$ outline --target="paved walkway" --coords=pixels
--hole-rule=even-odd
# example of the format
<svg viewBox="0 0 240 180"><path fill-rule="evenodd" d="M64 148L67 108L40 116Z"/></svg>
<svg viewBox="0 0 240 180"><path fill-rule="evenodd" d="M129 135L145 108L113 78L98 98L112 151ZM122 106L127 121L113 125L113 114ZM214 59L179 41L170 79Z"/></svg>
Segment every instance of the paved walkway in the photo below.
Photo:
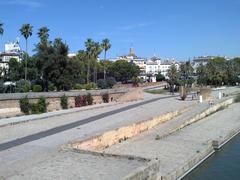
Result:
<svg viewBox="0 0 240 180"><path fill-rule="evenodd" d="M165 95L155 95L145 94L145 101L127 103L84 111L75 112L58 116L54 116L50 117L9 126L1 127L0 142L1 151L0 152L0 178L13 179L66 179L70 176L70 179L101 179L118 179L129 173L133 169L144 166L146 162L139 162L134 160L110 158L104 159L88 154L79 154L69 151L66 152L61 150L64 145L76 140L82 140L107 131L155 117L170 111L185 107L195 107L196 101L191 101L190 98L185 101L180 101L177 97L163 98ZM201 105L202 108L208 107L207 103ZM187 115L191 116L191 112Z"/></svg>
<svg viewBox="0 0 240 180"><path fill-rule="evenodd" d="M206 149L210 146L213 140L224 140L227 135L240 131L240 112L239 114L240 103L237 103L230 106L226 109L217 113L216 113L181 130L160 140L156 140L156 135L161 135L168 123L174 123L174 120L159 126L134 138L129 140L113 146L103 151L107 153L125 155L132 155L145 158L154 159L158 158L160 161L160 174L163 176L169 175L177 169L180 169L186 165L192 158ZM186 114L181 116L175 119L183 118Z"/></svg>
<svg viewBox="0 0 240 180"><path fill-rule="evenodd" d="M116 106L104 107L104 108L85 111L42 119L0 128L1 133L0 136L0 146L2 150L0 153L0 173L4 178L9 178L24 171L29 168L37 166L43 161L57 155L61 147L72 141L84 139L104 132L110 130L137 122L149 119L167 112L176 110L176 109L190 106L196 103L196 101L179 101L176 97L166 98L166 96L158 95L146 95L146 100L138 102L133 102L121 104L117 104ZM94 168L90 162L88 168ZM100 173L102 169L98 169ZM46 132L50 134L45 135Z"/></svg>

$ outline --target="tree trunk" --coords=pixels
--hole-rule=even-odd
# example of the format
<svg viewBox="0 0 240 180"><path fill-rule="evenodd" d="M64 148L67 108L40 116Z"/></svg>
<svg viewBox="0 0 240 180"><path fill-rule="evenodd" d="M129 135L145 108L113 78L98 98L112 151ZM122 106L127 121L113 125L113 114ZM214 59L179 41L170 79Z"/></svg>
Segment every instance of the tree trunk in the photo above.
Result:
<svg viewBox="0 0 240 180"><path fill-rule="evenodd" d="M25 80L27 80L27 64L28 50L28 42L26 38L26 49L25 62Z"/></svg>
<svg viewBox="0 0 240 180"><path fill-rule="evenodd" d="M105 62L103 63L104 67L104 80L106 80L106 75ZM106 62L106 49L104 55L104 59Z"/></svg>
<svg viewBox="0 0 240 180"><path fill-rule="evenodd" d="M89 84L89 80L90 70L90 57L88 60L87 74L87 84Z"/></svg>

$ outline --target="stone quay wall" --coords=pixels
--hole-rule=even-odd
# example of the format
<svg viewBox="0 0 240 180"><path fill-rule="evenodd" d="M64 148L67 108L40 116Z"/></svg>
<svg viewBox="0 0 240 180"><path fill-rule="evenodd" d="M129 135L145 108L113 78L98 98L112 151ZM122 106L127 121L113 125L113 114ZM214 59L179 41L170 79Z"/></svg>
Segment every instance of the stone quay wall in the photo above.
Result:
<svg viewBox="0 0 240 180"><path fill-rule="evenodd" d="M22 98L27 97L29 98L30 102L34 103L37 102L40 97L45 97L48 105L47 107L47 111L49 112L62 109L61 106L61 97L65 95L66 96L68 97L68 107L70 108L74 108L75 106L75 97L80 96L86 95L90 93L92 95L93 99L93 104L99 104L103 103L102 95L107 94L109 94L109 102L127 102L132 101L139 100L143 99L143 91L139 88L133 88L129 89L123 88L118 88L120 89L116 89L94 90L82 90L78 91L58 92L46 92L36 93L32 92L28 93L18 93L4 94L0 94L0 118L13 116L20 115L22 114L20 110L19 100Z"/></svg>

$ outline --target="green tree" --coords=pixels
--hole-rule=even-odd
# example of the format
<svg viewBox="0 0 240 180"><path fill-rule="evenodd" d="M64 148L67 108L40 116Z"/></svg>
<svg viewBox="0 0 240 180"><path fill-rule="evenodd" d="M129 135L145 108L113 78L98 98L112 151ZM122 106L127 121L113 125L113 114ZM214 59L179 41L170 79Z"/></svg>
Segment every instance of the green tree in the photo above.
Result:
<svg viewBox="0 0 240 180"><path fill-rule="evenodd" d="M4 32L4 26L3 28L4 24L0 22L0 36L3 36Z"/></svg>
<svg viewBox="0 0 240 180"><path fill-rule="evenodd" d="M90 80L90 66L92 55L92 51L94 44L93 40L89 38L89 39L86 40L85 45L86 49L87 63L87 84L89 84Z"/></svg>
<svg viewBox="0 0 240 180"><path fill-rule="evenodd" d="M106 61L106 55L107 51L111 48L110 40L108 39L103 39L102 44L101 43L102 48L104 51L104 61ZM104 80L106 80L106 74L105 63L103 63L104 71Z"/></svg>
<svg viewBox="0 0 240 180"><path fill-rule="evenodd" d="M38 32L37 34L40 39L41 43L41 44L45 44L48 43L49 33L49 29L46 27L41 27Z"/></svg>
<svg viewBox="0 0 240 180"><path fill-rule="evenodd" d="M140 71L139 67L134 64L128 62L124 60L119 60L115 62L114 62L109 69L110 73L111 76L113 77L118 81L124 82L126 83L129 79L130 81L133 77L137 77L140 73Z"/></svg>
<svg viewBox="0 0 240 180"><path fill-rule="evenodd" d="M186 86L187 85L191 85L193 82L193 77L192 79L194 69L193 68L191 65L190 61L188 61L186 62L181 64L180 67L180 76L182 84L182 85Z"/></svg>
<svg viewBox="0 0 240 180"><path fill-rule="evenodd" d="M167 74L168 80L169 86L170 84L170 90L173 94L174 92L174 85L178 84L179 76L179 74L175 65L173 63L173 66L172 64L168 70Z"/></svg>
<svg viewBox="0 0 240 180"><path fill-rule="evenodd" d="M33 26L32 26L29 24L23 24L20 30L21 35L24 36L24 37L26 41L26 52L28 55L28 39L31 35L32 37L33 30ZM25 80L27 80L27 58L25 58Z"/></svg>

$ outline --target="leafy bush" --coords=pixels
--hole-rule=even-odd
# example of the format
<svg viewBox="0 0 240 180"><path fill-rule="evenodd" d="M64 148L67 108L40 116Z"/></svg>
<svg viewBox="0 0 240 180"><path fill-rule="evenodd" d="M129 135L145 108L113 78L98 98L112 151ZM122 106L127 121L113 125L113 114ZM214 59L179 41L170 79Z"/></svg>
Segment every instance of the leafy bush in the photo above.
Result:
<svg viewBox="0 0 240 180"><path fill-rule="evenodd" d="M68 109L68 97L64 95L64 96L61 97L61 105L62 109Z"/></svg>
<svg viewBox="0 0 240 180"><path fill-rule="evenodd" d="M29 114L31 110L31 104L29 103L29 99L27 97L27 96L19 100L19 103L21 111L22 112L25 114Z"/></svg>
<svg viewBox="0 0 240 180"><path fill-rule="evenodd" d="M33 103L29 104L31 105L31 114L40 114L39 107L38 103Z"/></svg>
<svg viewBox="0 0 240 180"><path fill-rule="evenodd" d="M84 89L84 85L80 84L79 85L78 83L74 85L74 89L79 90Z"/></svg>
<svg viewBox="0 0 240 180"><path fill-rule="evenodd" d="M114 77L110 77L106 79L108 87L109 88L111 88L117 83L115 78Z"/></svg>
<svg viewBox="0 0 240 180"><path fill-rule="evenodd" d="M133 76L132 81L134 87L138 87L140 82L140 79L138 77L134 77Z"/></svg>
<svg viewBox="0 0 240 180"><path fill-rule="evenodd" d="M33 92L42 92L42 86L38 85L33 85L33 89L32 87Z"/></svg>
<svg viewBox="0 0 240 180"><path fill-rule="evenodd" d="M160 81L164 81L165 80L165 76L163 75L159 72L156 77L156 81L159 82Z"/></svg>
<svg viewBox="0 0 240 180"><path fill-rule="evenodd" d="M25 80L22 79L22 80L17 81L16 84L16 92L20 92L21 93L25 92L29 92L30 88L31 90L31 85L29 81Z"/></svg>
<svg viewBox="0 0 240 180"><path fill-rule="evenodd" d="M109 94L107 93L102 95L102 99L104 103L109 103Z"/></svg>
<svg viewBox="0 0 240 180"><path fill-rule="evenodd" d="M91 94L89 92L86 97L86 100L88 105L92 105L93 103L93 98Z"/></svg>
<svg viewBox="0 0 240 180"><path fill-rule="evenodd" d="M79 107L86 106L87 105L87 101L86 96L76 96L75 99L75 107Z"/></svg>
<svg viewBox="0 0 240 180"><path fill-rule="evenodd" d="M47 111L47 107L46 98L44 97L40 97L40 98L37 103L38 105L39 114L40 113L45 113Z"/></svg>
<svg viewBox="0 0 240 180"><path fill-rule="evenodd" d="M97 82L97 84L98 88L105 89L109 88L108 87L107 81L103 79L99 79Z"/></svg>
<svg viewBox="0 0 240 180"><path fill-rule="evenodd" d="M98 88L96 87L98 86L94 83L89 83L84 85L84 89L89 90Z"/></svg>
<svg viewBox="0 0 240 180"><path fill-rule="evenodd" d="M97 86L102 89L112 88L116 83L116 82L115 78L111 77L107 78L106 80L102 79L99 79L97 82Z"/></svg>
<svg viewBox="0 0 240 180"><path fill-rule="evenodd" d="M55 91L56 89L56 85L55 87L53 83L49 83L48 88L49 91Z"/></svg>

